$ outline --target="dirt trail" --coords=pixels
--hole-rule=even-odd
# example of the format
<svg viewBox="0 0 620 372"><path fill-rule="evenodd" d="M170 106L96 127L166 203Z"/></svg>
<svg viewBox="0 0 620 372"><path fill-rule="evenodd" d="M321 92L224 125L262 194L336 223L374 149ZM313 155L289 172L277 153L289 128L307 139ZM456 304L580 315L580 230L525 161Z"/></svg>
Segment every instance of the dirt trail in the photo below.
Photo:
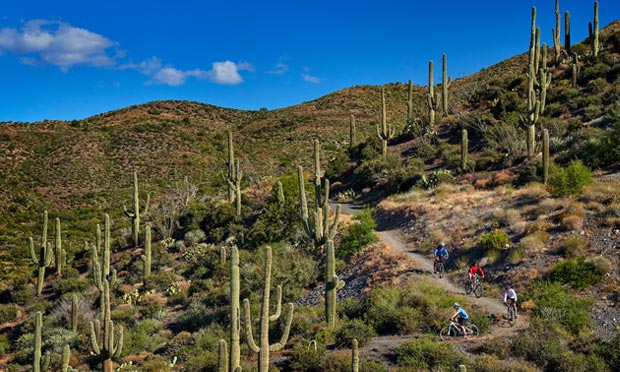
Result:
<svg viewBox="0 0 620 372"><path fill-rule="evenodd" d="M447 291L457 294L470 297L470 311L474 311L489 314L493 314L499 317L506 313L506 309L501 300L487 297L476 298L465 294L463 287L452 282L446 277L440 278L432 273L433 269L433 263L431 259L414 251L412 246L406 242L399 229L377 231L377 236L389 247L407 255L415 261L417 266L414 270L416 274L430 279L433 283L442 287ZM370 355L380 353L393 354L395 348L403 342L416 337L415 335L404 335L400 336L383 336L375 337L369 345L361 349ZM511 336L521 329L527 328L528 320L521 315L514 326L510 327L505 323L501 322L491 327L488 333L475 339L466 340L462 339L454 341L464 345L475 343L488 338ZM341 204L343 214L354 214L360 207L348 204Z"/></svg>

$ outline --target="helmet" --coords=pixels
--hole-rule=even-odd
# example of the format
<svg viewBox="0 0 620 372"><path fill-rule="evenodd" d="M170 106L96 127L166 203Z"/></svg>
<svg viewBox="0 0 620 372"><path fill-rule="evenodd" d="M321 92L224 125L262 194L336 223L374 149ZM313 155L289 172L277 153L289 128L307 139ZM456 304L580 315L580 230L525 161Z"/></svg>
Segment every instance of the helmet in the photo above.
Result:
<svg viewBox="0 0 620 372"><path fill-rule="evenodd" d="M511 285L505 285L504 289L507 290L511 288Z"/></svg>
<svg viewBox="0 0 620 372"><path fill-rule="evenodd" d="M461 306L457 303L454 303L453 306L454 308L458 308Z"/></svg>
<svg viewBox="0 0 620 372"><path fill-rule="evenodd" d="M440 246L445 247L445 242L441 241L439 244Z"/></svg>

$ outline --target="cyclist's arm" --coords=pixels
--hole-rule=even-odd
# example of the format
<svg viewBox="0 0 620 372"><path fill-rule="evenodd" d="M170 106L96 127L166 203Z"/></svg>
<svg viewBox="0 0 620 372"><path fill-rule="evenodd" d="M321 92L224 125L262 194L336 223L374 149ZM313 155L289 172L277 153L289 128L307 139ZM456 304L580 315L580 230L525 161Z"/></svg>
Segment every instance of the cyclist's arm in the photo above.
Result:
<svg viewBox="0 0 620 372"><path fill-rule="evenodd" d="M505 291L504 290L504 296L503 301L505 304L507 300L507 296L509 294Z"/></svg>

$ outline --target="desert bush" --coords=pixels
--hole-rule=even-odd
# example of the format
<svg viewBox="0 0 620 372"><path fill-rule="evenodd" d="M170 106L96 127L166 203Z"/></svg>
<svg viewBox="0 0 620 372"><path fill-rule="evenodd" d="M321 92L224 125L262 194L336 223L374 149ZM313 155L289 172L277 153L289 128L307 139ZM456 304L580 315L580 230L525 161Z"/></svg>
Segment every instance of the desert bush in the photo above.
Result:
<svg viewBox="0 0 620 372"><path fill-rule="evenodd" d="M567 330L575 334L581 329L590 325L592 320L589 312L591 308L591 302L589 299L577 298L571 293L561 284L556 282L542 281L538 281L531 284L529 290L521 295L520 301L523 303L531 300L535 305L534 312L535 317L545 322L546 326L556 323L561 325Z"/></svg>
<svg viewBox="0 0 620 372"><path fill-rule="evenodd" d="M566 257L571 257L580 256L584 254L587 248L587 243L583 237L576 235L569 237L565 239L562 246L561 253Z"/></svg>
<svg viewBox="0 0 620 372"><path fill-rule="evenodd" d="M6 335L2 334L1 336L0 334L0 357L2 357L9 353L11 347L11 343L9 339Z"/></svg>
<svg viewBox="0 0 620 372"><path fill-rule="evenodd" d="M376 224L373 219L371 209L366 208L358 213L356 213L352 219L359 222L349 225L343 233L343 236L338 247L337 251L338 257L347 258L369 245L377 240L374 231Z"/></svg>
<svg viewBox="0 0 620 372"><path fill-rule="evenodd" d="M301 296L304 289L314 284L318 275L318 264L308 252L298 249L289 243L281 243L271 244L273 253L272 270L272 282L282 286L283 296L283 301L286 302L294 301ZM251 284L253 288L262 288L262 275L261 279ZM263 251L259 249L259 256L264 257Z"/></svg>
<svg viewBox="0 0 620 372"><path fill-rule="evenodd" d="M505 371L518 372L534 372L539 371L539 368L535 366L528 363L519 362L517 363L511 363L499 360L496 356L483 354L475 358L473 362L473 370L477 372L501 372Z"/></svg>
<svg viewBox="0 0 620 372"><path fill-rule="evenodd" d="M343 322L337 328L335 332L335 338L336 344L350 346L351 339L357 339L360 347L367 345L372 338L376 336L376 332L373 327L358 319L355 319Z"/></svg>
<svg viewBox="0 0 620 372"><path fill-rule="evenodd" d="M160 333L162 331L163 327L162 323L154 319L146 319L137 322L134 326L125 330L124 334L123 355L127 355L138 354L144 351L153 352L159 349L167 342L167 338Z"/></svg>
<svg viewBox="0 0 620 372"><path fill-rule="evenodd" d="M347 154L343 152L337 152L329 161L325 169L325 173L324 174L325 178L332 180L343 173L348 169L349 165L349 158Z"/></svg>
<svg viewBox="0 0 620 372"><path fill-rule="evenodd" d="M574 215L566 215L562 218L561 223L561 227L566 231L573 231L580 230L583 228L583 224L584 220L582 216Z"/></svg>
<svg viewBox="0 0 620 372"><path fill-rule="evenodd" d="M183 239L185 244L187 247L191 247L196 245L201 242L206 238L206 236L205 232L200 229L196 229L186 232Z"/></svg>
<svg viewBox="0 0 620 372"><path fill-rule="evenodd" d="M549 186L552 192L562 195L577 195L583 192L584 187L592 183L592 173L581 161L577 160L575 161L571 161L567 167L555 167L552 172L549 182Z"/></svg>
<svg viewBox="0 0 620 372"><path fill-rule="evenodd" d="M416 340L412 341L407 341L400 345L396 351L397 357L397 363L399 367L412 367L417 369L426 371L437 370L447 371L456 370L456 366L463 364L467 361L464 356L456 351L451 344L439 342L435 336L423 336Z"/></svg>
<svg viewBox="0 0 620 372"><path fill-rule="evenodd" d="M481 244L485 251L502 250L506 249L506 247L510 245L511 241L507 235L502 229L497 229L492 232L485 234L481 237Z"/></svg>
<svg viewBox="0 0 620 372"><path fill-rule="evenodd" d="M16 318L17 314L17 307L14 305L0 305L0 324L7 322L13 321Z"/></svg>
<svg viewBox="0 0 620 372"><path fill-rule="evenodd" d="M354 173L358 179L359 184L370 186L379 183L388 183L391 177L400 169L401 165L400 157L396 156L392 154L388 154L388 156L384 158L381 156L371 159L363 161L355 170Z"/></svg>
<svg viewBox="0 0 620 372"><path fill-rule="evenodd" d="M584 256L578 256L555 265L550 276L551 280L566 284L570 284L574 289L582 289L601 282L605 273L604 270L599 267L594 263L586 260Z"/></svg>
<svg viewBox="0 0 620 372"><path fill-rule="evenodd" d="M620 371L620 353L617 351L620 350L620 332L616 332L616 335L611 339L602 343L598 351L598 355L599 355L606 361L607 365L611 371Z"/></svg>
<svg viewBox="0 0 620 372"><path fill-rule="evenodd" d="M288 366L292 371L309 372L317 372L322 370L320 364L321 366L322 359L325 353L325 345L317 342L310 345L309 341L304 339L299 339L293 346L289 354ZM312 346L316 344L316 348Z"/></svg>
<svg viewBox="0 0 620 372"><path fill-rule="evenodd" d="M339 300L337 309L339 317L345 317L349 319L360 318L365 314L365 308L362 302L356 297L352 297L350 298L346 298L342 300Z"/></svg>

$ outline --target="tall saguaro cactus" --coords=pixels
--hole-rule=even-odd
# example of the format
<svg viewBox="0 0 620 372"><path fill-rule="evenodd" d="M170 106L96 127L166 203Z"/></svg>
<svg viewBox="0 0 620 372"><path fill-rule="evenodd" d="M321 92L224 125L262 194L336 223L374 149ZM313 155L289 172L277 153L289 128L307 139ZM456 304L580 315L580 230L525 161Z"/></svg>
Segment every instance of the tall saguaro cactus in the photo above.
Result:
<svg viewBox="0 0 620 372"><path fill-rule="evenodd" d="M238 248L232 244L230 252L230 295L231 307L230 318L231 322L230 333L230 371L235 372L240 368L240 304L239 300L240 292L239 261Z"/></svg>
<svg viewBox="0 0 620 372"><path fill-rule="evenodd" d="M330 225L330 209L328 201L329 193L329 181L325 178L323 188L324 196L319 188L319 193L315 199L320 201L320 203L315 203L315 207L312 213L312 219L310 219L309 209L305 192L305 183L303 173L303 169L300 165L298 168L298 181L300 189L301 221L305 232L314 242L316 248L323 246L329 239L333 239L336 234L341 211L341 205L337 206L335 217Z"/></svg>
<svg viewBox="0 0 620 372"><path fill-rule="evenodd" d="M62 359L62 364L61 371L64 372L78 372L76 369L72 368L69 364L71 353L70 348L68 344L66 344L63 350Z"/></svg>
<svg viewBox="0 0 620 372"><path fill-rule="evenodd" d="M466 129L463 129L461 133L461 169L462 171L466 171L467 167L468 149L468 133Z"/></svg>
<svg viewBox="0 0 620 372"><path fill-rule="evenodd" d="M38 311L35 316L35 328L34 351L33 370L36 372L46 371L49 365L50 361L50 356L48 353L41 361L42 353L41 351L42 347L42 335L41 337L42 329L42 312Z"/></svg>
<svg viewBox="0 0 620 372"><path fill-rule="evenodd" d="M356 126L355 117L352 113L350 116L349 131L349 148L351 149L355 147L356 146L357 138L357 133Z"/></svg>
<svg viewBox="0 0 620 372"><path fill-rule="evenodd" d="M359 356L358 343L357 339L353 339L352 342L352 371L355 372L359 372Z"/></svg>
<svg viewBox="0 0 620 372"><path fill-rule="evenodd" d="M427 106L429 110L429 118L428 116L429 123L429 127L433 127L435 120L435 113L438 108L439 103L438 102L438 98L434 90L434 81L433 77L434 73L434 65L432 60L430 60L429 63L428 89L427 98Z"/></svg>
<svg viewBox="0 0 620 372"><path fill-rule="evenodd" d="M598 9L599 11L599 6L598 1L594 1L594 13L593 28L592 43L592 47L593 57L597 57L599 53L599 14Z"/></svg>
<svg viewBox="0 0 620 372"><path fill-rule="evenodd" d="M264 283L261 311L259 345L256 344L252 332L252 324L249 300L245 298L243 302L244 307L243 315L247 342L251 351L259 354L258 367L259 372L268 372L269 368L269 353L277 351L283 348L288 339L294 307L292 303L287 304L288 309L285 321L285 326L280 341L270 345L269 340L269 322L277 320L281 314L281 287L278 285L278 300L276 314L269 316L271 285L271 279L272 253L270 247L266 247L265 252Z"/></svg>
<svg viewBox="0 0 620 372"><path fill-rule="evenodd" d="M225 340L221 338L218 342L218 372L227 372L229 371L228 366L228 360L227 345ZM233 370L233 372L236 372L237 370ZM239 367L238 371L240 371Z"/></svg>
<svg viewBox="0 0 620 372"><path fill-rule="evenodd" d="M62 273L63 269L66 264L67 257L66 252L62 247L61 226L60 218L57 217L55 220L55 245L54 243L55 261L56 274L58 277L62 277Z"/></svg>
<svg viewBox="0 0 620 372"><path fill-rule="evenodd" d="M413 87L412 80L409 80L408 83L407 105L407 124L409 124L413 119Z"/></svg>
<svg viewBox="0 0 620 372"><path fill-rule="evenodd" d="M331 327L335 326L337 309L337 290L341 288L346 284L337 277L335 270L335 252L334 243L331 239L327 241L326 258L326 266L325 289L325 310L326 320L330 328Z"/></svg>
<svg viewBox="0 0 620 372"><path fill-rule="evenodd" d="M150 194L147 194L147 198L144 207L141 212L140 204L137 172L135 170L133 173L133 209L129 210L123 205L125 215L132 220L132 232L134 243L134 248L138 248L139 244L140 218L148 213L150 198Z"/></svg>
<svg viewBox="0 0 620 372"><path fill-rule="evenodd" d="M46 268L51 266L53 259L51 244L48 244L47 240L48 220L48 212L44 210L43 219L43 225L41 238L41 242L39 248L39 256L37 257L35 250L34 241L32 237L28 237L30 255L33 263L38 266L37 289L37 296L41 296L44 284Z"/></svg>
<svg viewBox="0 0 620 372"><path fill-rule="evenodd" d="M442 112L443 116L448 116L448 89L452 79L447 75L447 57L445 53L442 56Z"/></svg>
<svg viewBox="0 0 620 372"><path fill-rule="evenodd" d="M151 228L148 224L145 228L145 243L144 254L140 257L144 264L143 281L145 281L151 274L151 254L152 250L151 248L152 244L151 239Z"/></svg>
<svg viewBox="0 0 620 372"><path fill-rule="evenodd" d="M555 10L556 26L552 30L553 37L554 55L554 60L556 64L560 62L559 61L561 56L561 30L560 26L561 22L561 14L559 8L559 0L555 0Z"/></svg>
<svg viewBox="0 0 620 372"><path fill-rule="evenodd" d="M229 188L233 188L235 197L234 197L236 205L236 213L239 217L241 214L241 181L243 177L243 173L240 169L239 159L234 160L234 170L232 178L227 179L227 181Z"/></svg>
<svg viewBox="0 0 620 372"><path fill-rule="evenodd" d="M384 89L385 88L381 87L382 114L381 126L377 125L376 129L377 131L377 135L381 141L381 150L383 158L386 158L387 154L387 145L388 141L393 137L394 131L390 124L388 127L387 120L387 115L385 95Z"/></svg>
<svg viewBox="0 0 620 372"><path fill-rule="evenodd" d="M570 15L569 11L565 11L564 18L564 47L567 54L570 55L571 53L571 41L570 20Z"/></svg>
<svg viewBox="0 0 620 372"><path fill-rule="evenodd" d="M228 139L228 150L227 154L228 158L227 157L228 174L226 178L225 177L228 187L228 199L231 204L234 200L235 192L235 188L230 185L229 181L233 183L235 171L234 165L235 163L234 155L234 151L233 136L232 131L228 131L227 135Z"/></svg>
<svg viewBox="0 0 620 372"><path fill-rule="evenodd" d="M76 294L72 294L71 315L71 322L70 320L71 325L71 329L73 332L77 332L78 324L78 315L79 311L78 306L78 299Z"/></svg>
<svg viewBox="0 0 620 372"><path fill-rule="evenodd" d="M103 329L101 322L97 319L90 322L90 335L91 345L95 354L98 355L101 360L103 372L113 372L114 368L112 358L119 358L123 345L123 327L119 326L118 334L115 339L114 325L111 319L109 285L108 281L104 280L104 308Z"/></svg>
<svg viewBox="0 0 620 372"><path fill-rule="evenodd" d="M100 295L100 304L101 318L103 319L105 306L104 291L104 282L107 280L113 280L116 276L116 270L110 272L110 247L111 243L110 230L110 220L108 214L104 214L104 234L102 240L101 233L101 229L99 224L97 224L96 231L96 243L91 250L91 262L93 283L99 291ZM100 263L98 254L99 250L103 250L102 260Z"/></svg>
<svg viewBox="0 0 620 372"><path fill-rule="evenodd" d="M549 133L548 129L544 129L543 132L543 183L546 184L548 183L549 175L549 168L550 164L549 155Z"/></svg>

